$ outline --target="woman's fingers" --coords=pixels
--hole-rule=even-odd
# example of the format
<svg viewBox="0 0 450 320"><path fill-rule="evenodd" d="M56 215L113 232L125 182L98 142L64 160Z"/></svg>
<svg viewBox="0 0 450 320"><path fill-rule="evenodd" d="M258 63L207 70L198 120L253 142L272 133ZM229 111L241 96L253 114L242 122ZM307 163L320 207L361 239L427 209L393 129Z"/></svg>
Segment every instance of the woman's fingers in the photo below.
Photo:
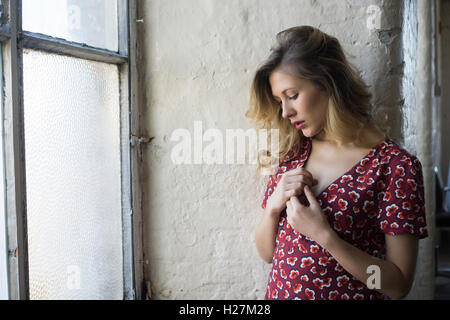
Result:
<svg viewBox="0 0 450 320"><path fill-rule="evenodd" d="M306 186L304 189L304 193L307 199L310 204L310 206L319 206L319 205L316 198L311 189L309 186Z"/></svg>
<svg viewBox="0 0 450 320"><path fill-rule="evenodd" d="M285 182L288 186L288 184L292 184L301 183L308 184L312 185L314 181L315 180L311 177L303 175L298 175L294 176L291 176L286 178Z"/></svg>
<svg viewBox="0 0 450 320"><path fill-rule="evenodd" d="M288 189L284 191L284 197L285 201L289 199L291 197L295 196L297 192L297 190L295 189Z"/></svg>
<svg viewBox="0 0 450 320"><path fill-rule="evenodd" d="M317 184L317 179L315 182L314 180L316 179L311 179L307 177L298 176L298 177L294 179L289 181L285 181L285 184L287 188L300 188L302 189L304 185L310 185L311 187Z"/></svg>
<svg viewBox="0 0 450 320"><path fill-rule="evenodd" d="M289 185L285 187L285 198L288 199L295 196L300 195L304 193L304 189L307 184L303 183L292 183L294 184L289 184Z"/></svg>
<svg viewBox="0 0 450 320"><path fill-rule="evenodd" d="M287 183L302 182L306 184L309 184L313 186L317 184L318 184L318 180L314 178L310 172L303 168L297 168L287 172L285 175L285 179Z"/></svg>
<svg viewBox="0 0 450 320"><path fill-rule="evenodd" d="M307 184L312 187L318 184L318 180L313 178L310 172L302 168L297 168L289 171L283 175L283 198L287 200L291 197L300 195L304 193L304 189Z"/></svg>
<svg viewBox="0 0 450 320"><path fill-rule="evenodd" d="M302 208L303 206L300 202L298 198L296 197L291 197L289 201L291 205L291 209L295 210L298 209Z"/></svg>
<svg viewBox="0 0 450 320"><path fill-rule="evenodd" d="M305 169L301 167L291 170L289 170L286 174L290 176L301 175L305 175L310 177L311 178L312 178L312 174L308 171Z"/></svg>

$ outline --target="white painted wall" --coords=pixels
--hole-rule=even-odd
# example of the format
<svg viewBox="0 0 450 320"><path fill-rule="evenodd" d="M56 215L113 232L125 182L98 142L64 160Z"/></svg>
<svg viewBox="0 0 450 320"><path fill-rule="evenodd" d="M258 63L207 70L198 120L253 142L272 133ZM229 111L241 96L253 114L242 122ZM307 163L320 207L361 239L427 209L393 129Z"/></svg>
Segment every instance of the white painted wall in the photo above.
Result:
<svg viewBox="0 0 450 320"><path fill-rule="evenodd" d="M147 134L154 138L144 155L145 165L143 205L144 225L145 272L152 285L152 297L158 299L263 299L270 267L259 258L253 241L255 228L259 220L266 178L258 175L254 165L175 165L171 160L171 149L177 144L169 139L176 128L186 128L193 135L194 121L201 121L204 131L209 128L219 128L225 137L225 129L250 129L250 123L244 116L248 103L250 84L254 70L267 56L277 32L296 25L313 25L338 38L353 62L361 71L364 79L372 86L373 100L381 123L390 127L391 137L402 141L404 130L414 130L414 122L402 127L398 122L402 115L399 103L402 98L400 90L401 77L396 70L402 62L401 49L402 36L394 31L402 26L400 1L354 0L345 1L323 0L319 1L297 0L226 0L145 0L141 11L143 39L141 57L145 63L141 70L145 75L146 110L143 115ZM379 34L380 30L394 30L391 35ZM369 29L374 18L377 29ZM372 4L378 11L368 10ZM381 13L378 21L375 12Z"/></svg>

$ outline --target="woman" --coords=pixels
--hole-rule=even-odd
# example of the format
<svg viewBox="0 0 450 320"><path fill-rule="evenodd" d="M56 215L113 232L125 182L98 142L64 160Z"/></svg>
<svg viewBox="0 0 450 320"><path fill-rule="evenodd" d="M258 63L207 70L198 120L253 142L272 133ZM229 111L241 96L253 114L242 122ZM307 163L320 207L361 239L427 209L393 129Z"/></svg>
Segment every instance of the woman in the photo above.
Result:
<svg viewBox="0 0 450 320"><path fill-rule="evenodd" d="M260 256L272 264L265 299L400 299L407 295L413 282L418 249L418 240L427 236L422 169L420 161L397 144L374 123L371 113L370 93L354 67L347 60L337 39L309 26L299 26L280 32L277 36L277 44L268 59L256 72L252 85L250 108L246 114L260 128L279 130L279 152L268 157L282 160L275 173L270 176L262 205L264 210L255 234L255 243ZM266 165L259 163L260 169Z"/></svg>

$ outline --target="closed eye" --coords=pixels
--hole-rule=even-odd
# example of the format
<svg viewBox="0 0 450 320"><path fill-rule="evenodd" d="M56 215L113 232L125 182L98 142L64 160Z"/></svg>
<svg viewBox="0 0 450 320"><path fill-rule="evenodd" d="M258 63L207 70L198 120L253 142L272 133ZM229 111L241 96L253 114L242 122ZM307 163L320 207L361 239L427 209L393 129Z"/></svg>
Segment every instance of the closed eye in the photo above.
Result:
<svg viewBox="0 0 450 320"><path fill-rule="evenodd" d="M287 98L290 100L296 100L298 96L298 93L290 97ZM282 103L282 101L277 101L279 100L274 99L277 104L281 105Z"/></svg>

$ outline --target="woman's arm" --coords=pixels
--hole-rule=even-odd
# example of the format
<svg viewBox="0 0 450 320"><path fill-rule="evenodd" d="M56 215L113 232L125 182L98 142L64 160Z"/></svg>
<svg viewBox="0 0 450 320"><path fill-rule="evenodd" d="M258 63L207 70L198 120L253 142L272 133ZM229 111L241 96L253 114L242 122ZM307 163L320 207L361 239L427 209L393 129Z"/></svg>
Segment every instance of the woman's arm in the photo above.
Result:
<svg viewBox="0 0 450 320"><path fill-rule="evenodd" d="M327 250L342 267L360 281L366 284L368 279L373 273L373 271L368 271L369 266L374 265L379 267L380 287L374 289L387 295L393 299L400 299L406 296L410 290L413 280L416 263L418 247L418 240L415 236L406 234L402 235L385 235L386 243L386 261L372 256L342 239L331 229L323 238L319 244Z"/></svg>
<svg viewBox="0 0 450 320"><path fill-rule="evenodd" d="M360 281L366 284L373 271L368 273L368 267L372 265L380 267L380 288L375 289L387 295L393 299L401 299L409 292L413 279L417 257L418 245L418 239L411 235L398 235L392 236L385 233L386 245L386 259L384 260L374 257L347 242L339 237L329 224L327 219L310 188L305 187L304 192L310 204L309 207L303 205L293 196L287 203L287 220L295 230L314 240L329 252L338 263L347 271Z"/></svg>
<svg viewBox="0 0 450 320"><path fill-rule="evenodd" d="M273 193L268 200L263 215L255 233L255 242L258 252L262 259L268 263L272 262L275 246L276 238L278 230L278 224L281 212L286 208L286 202L293 196L302 194L304 186L307 185L313 186L317 184L317 180L313 178L310 172L303 168L296 168L283 174Z"/></svg>
<svg viewBox="0 0 450 320"><path fill-rule="evenodd" d="M255 243L259 254L264 261L268 263L272 262L275 247L275 243L278 230L278 226L279 218L280 214L275 211L265 208L262 218L256 230L255 235Z"/></svg>

